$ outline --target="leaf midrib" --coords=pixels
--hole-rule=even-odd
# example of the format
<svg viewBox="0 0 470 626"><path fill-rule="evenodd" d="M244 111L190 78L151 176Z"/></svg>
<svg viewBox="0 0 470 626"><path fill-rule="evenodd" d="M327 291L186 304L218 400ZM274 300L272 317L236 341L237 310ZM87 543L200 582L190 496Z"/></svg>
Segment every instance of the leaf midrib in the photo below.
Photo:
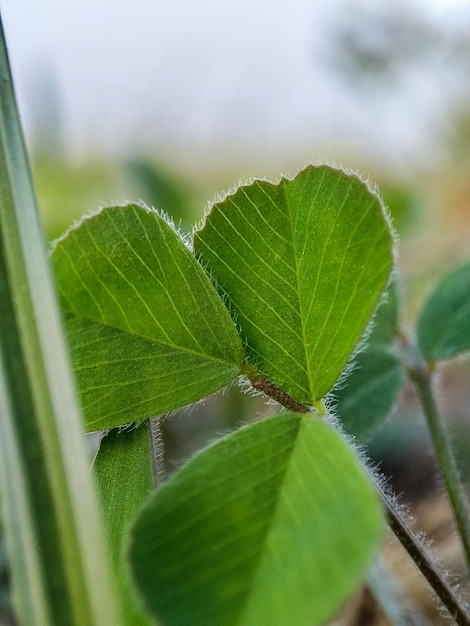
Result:
<svg viewBox="0 0 470 626"><path fill-rule="evenodd" d="M123 328L119 326L108 324L104 324L100 321L97 321L87 316L78 315L67 307L63 307L65 312L69 316L73 316L75 319L82 320L101 327L119 331L127 335L156 344L160 345L189 354L220 364L228 364L233 366L234 362L228 360L224 360L215 356L197 352L197 351L180 346L171 342L162 341L150 336L141 334L128 329ZM236 365L241 369L242 363Z"/></svg>
<svg viewBox="0 0 470 626"><path fill-rule="evenodd" d="M305 419L312 419L312 417L304 418L296 415L297 423L297 427L289 455L289 461L287 462L283 477L279 482L277 493L277 497L273 508L271 517L267 525L263 540L259 542L263 547L262 551L260 548L256 562L249 579L250 584L247 584L246 589L245 596L238 614L239 620L234 624L240 624L246 613L250 601L251 591L254 587L253 583L256 579L266 552L266 543L276 520L281 500L281 496L291 465L291 460L298 443L298 438Z"/></svg>
<svg viewBox="0 0 470 626"><path fill-rule="evenodd" d="M290 205L287 189L287 182L284 178L283 185L283 192L285 199L291 233L293 256L294 271L296 283L296 292L298 307L302 337L302 343L305 359L305 365L307 377L309 396L309 401L314 400L314 391L312 388L312 375L310 363L307 350L307 341L304 317L301 302L298 259L297 256L296 240L294 236L294 230L293 217ZM318 196L325 173L324 171L320 182L317 186L317 190L315 195L311 201L310 206L313 206ZM314 294L311 295L313 299Z"/></svg>

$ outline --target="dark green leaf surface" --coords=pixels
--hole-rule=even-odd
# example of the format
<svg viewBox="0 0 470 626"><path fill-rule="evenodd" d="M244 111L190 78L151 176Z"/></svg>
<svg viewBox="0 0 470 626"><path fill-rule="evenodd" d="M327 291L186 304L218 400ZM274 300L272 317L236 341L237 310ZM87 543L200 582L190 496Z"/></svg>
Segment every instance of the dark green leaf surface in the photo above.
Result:
<svg viewBox="0 0 470 626"><path fill-rule="evenodd" d="M262 375L298 401L312 404L323 397L333 386L370 319L388 280L392 264L392 237L378 197L359 179L326 166L308 168L292 180L282 179L278 186L261 180L239 189L223 201L214 205L201 230L195 233L195 250L229 300L245 341L249 363Z"/></svg>
<svg viewBox="0 0 470 626"><path fill-rule="evenodd" d="M153 479L147 423L137 428L121 430L115 429L102 438L93 467L97 482L104 515L108 539L111 551L112 564L120 586L119 590L126 626L150 626L153 622L143 611L131 581L127 553L129 529L137 514L151 494L153 487Z"/></svg>
<svg viewBox="0 0 470 626"><path fill-rule="evenodd" d="M396 402L405 380L405 369L402 363L392 350L385 346L372 346L356 358L353 371L335 392L337 403L336 411L347 432L356 436L359 440L364 441L369 437L389 414Z"/></svg>
<svg viewBox="0 0 470 626"><path fill-rule="evenodd" d="M198 454L161 489L143 511L132 531L131 562L137 584L149 609L168 626L188 625L203 626L258 626L266 624L281 626L311 626L324 623L355 589L380 539L383 525L382 512L373 489L354 455L337 432L312 415L284 414L241 429Z"/></svg>
<svg viewBox="0 0 470 626"><path fill-rule="evenodd" d="M57 243L52 255L58 284L67 318L74 364L89 430L113 427L150 417L185 405L204 397L232 381L239 372L243 357L242 346L235 327L223 303L202 269L171 227L154 211L135 205L105 209L93 217L84 220Z"/></svg>
<svg viewBox="0 0 470 626"><path fill-rule="evenodd" d="M380 305L374 317L372 331L368 338L368 344L390 344L395 338L397 334L399 322L399 290L395 279L389 287L383 301Z"/></svg>
<svg viewBox="0 0 470 626"><path fill-rule="evenodd" d="M470 350L470 263L466 263L448 274L437 286L425 303L420 315L417 326L418 343L424 357L429 361L437 361L453 357L462 352Z"/></svg>

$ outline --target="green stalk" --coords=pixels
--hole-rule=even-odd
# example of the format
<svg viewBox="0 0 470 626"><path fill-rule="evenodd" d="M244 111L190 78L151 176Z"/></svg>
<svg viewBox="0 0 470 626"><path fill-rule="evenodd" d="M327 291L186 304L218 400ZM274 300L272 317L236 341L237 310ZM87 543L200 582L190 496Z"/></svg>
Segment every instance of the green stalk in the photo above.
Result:
<svg viewBox="0 0 470 626"><path fill-rule="evenodd" d="M427 552L426 548L413 532L394 501L376 480L376 485L387 510L390 527L431 587L448 611L458 626L470 626L470 618L464 600L458 596L438 567L435 561Z"/></svg>
<svg viewBox="0 0 470 626"><path fill-rule="evenodd" d="M121 624L120 609L115 595L98 506L81 428L81 417L70 368L62 325L37 209L34 191L18 115L2 24L0 19L0 371L0 485L3 509L2 514L12 576L14 602L19 623L30 626L51 624L69 626Z"/></svg>
<svg viewBox="0 0 470 626"><path fill-rule="evenodd" d="M415 384L427 422L431 437L452 509L458 531L460 535L464 550L468 567L470 567L470 519L459 473L455 459L451 443L438 409L432 386L432 369L428 366L410 368L410 376Z"/></svg>
<svg viewBox="0 0 470 626"><path fill-rule="evenodd" d="M100 445L93 467L97 482L110 547L113 569L116 574L126 624L134 626L152 626L153 620L144 612L132 581L127 555L128 549L129 529L143 505L153 491L153 482L151 448L146 423L131 429L114 429L102 437Z"/></svg>
<svg viewBox="0 0 470 626"><path fill-rule="evenodd" d="M433 383L434 363L425 361L418 348L410 343L405 335L400 336L402 345L404 362L407 366L408 373L416 388L429 430L436 456L453 513L459 535L464 549L467 565L470 569L470 516L451 442L439 411L433 389Z"/></svg>

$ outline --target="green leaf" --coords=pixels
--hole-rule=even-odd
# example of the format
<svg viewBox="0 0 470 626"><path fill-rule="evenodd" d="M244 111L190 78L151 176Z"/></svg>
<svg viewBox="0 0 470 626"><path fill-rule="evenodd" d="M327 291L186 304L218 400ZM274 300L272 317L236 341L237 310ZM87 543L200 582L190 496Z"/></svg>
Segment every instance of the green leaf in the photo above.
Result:
<svg viewBox="0 0 470 626"><path fill-rule="evenodd" d="M127 553L129 527L153 490L153 479L147 423L137 428L122 430L115 429L102 438L93 467L97 480L111 552L113 569L116 573L120 587L119 590L126 626L149 626L154 623L143 611L131 581Z"/></svg>
<svg viewBox="0 0 470 626"><path fill-rule="evenodd" d="M470 261L454 270L440 281L435 289L425 303L420 314L417 325L418 344L424 357L429 361L437 361L453 357L470 349Z"/></svg>
<svg viewBox="0 0 470 626"><path fill-rule="evenodd" d="M81 427L81 416L68 357L66 342L40 221L16 104L2 25L0 20L0 405L0 482L3 526L6 537L16 621L27 626L75 626L89 624L121 624L119 598L114 593L114 580L109 566L96 494L89 474L89 462Z"/></svg>
<svg viewBox="0 0 470 626"><path fill-rule="evenodd" d="M88 429L94 430L114 427L140 420L183 406L200 399L228 384L239 374L243 353L240 339L226 308L201 267L168 223L154 211L137 205L104 209L93 217L84 220L58 241L52 254L58 285L67 319L73 359Z"/></svg>
<svg viewBox="0 0 470 626"><path fill-rule="evenodd" d="M169 626L191 625L257 626L264 624L308 626L324 623L356 588L381 537L383 525L382 512L375 493L358 461L339 434L328 425L311 415L284 414L238 430L197 455L164 486L142 512L132 531L130 556L135 579L149 610Z"/></svg>
<svg viewBox="0 0 470 626"><path fill-rule="evenodd" d="M367 340L369 345L376 344L390 344L395 338L399 329L399 288L395 279L390 285L374 317L372 330Z"/></svg>
<svg viewBox="0 0 470 626"><path fill-rule="evenodd" d="M256 180L249 186L240 188L221 202L214 205L201 230L195 233L195 250L229 301L245 341L248 361L258 372L296 400L311 405L324 396L336 381L371 317L388 280L392 265L392 238L379 198L359 179L326 166L307 168L292 180L282 179L278 185Z"/></svg>
<svg viewBox="0 0 470 626"><path fill-rule="evenodd" d="M385 347L376 345L369 348L355 359L353 371L335 392L337 402L336 411L347 432L353 434L361 441L367 440L390 413L397 400L405 380L406 374L405 369L401 361L392 350Z"/></svg>
<svg viewBox="0 0 470 626"><path fill-rule="evenodd" d="M144 200L147 205L158 207L163 207L175 223L182 224L190 230L194 216L192 215L189 190L182 182L172 175L159 163L150 161L141 157L131 159L125 166L131 177L137 184L138 197Z"/></svg>

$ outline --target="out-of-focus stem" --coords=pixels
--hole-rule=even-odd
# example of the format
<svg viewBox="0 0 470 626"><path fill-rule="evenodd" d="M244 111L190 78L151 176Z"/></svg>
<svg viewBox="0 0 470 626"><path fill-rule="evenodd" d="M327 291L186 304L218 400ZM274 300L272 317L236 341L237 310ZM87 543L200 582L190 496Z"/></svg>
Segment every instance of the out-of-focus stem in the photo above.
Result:
<svg viewBox="0 0 470 626"><path fill-rule="evenodd" d="M469 512L450 439L441 415L440 416L433 390L432 378L433 374L433 364L426 363L415 348L407 346L409 375L416 388L428 426L434 448L456 523L463 547L468 567L470 568L470 519Z"/></svg>
<svg viewBox="0 0 470 626"><path fill-rule="evenodd" d="M393 498L388 495L377 480L374 480L376 486L387 510L390 527L443 604L447 609L449 613L459 626L470 626L470 616L466 610L464 602L456 594L427 552L423 543L419 541L407 522Z"/></svg>

